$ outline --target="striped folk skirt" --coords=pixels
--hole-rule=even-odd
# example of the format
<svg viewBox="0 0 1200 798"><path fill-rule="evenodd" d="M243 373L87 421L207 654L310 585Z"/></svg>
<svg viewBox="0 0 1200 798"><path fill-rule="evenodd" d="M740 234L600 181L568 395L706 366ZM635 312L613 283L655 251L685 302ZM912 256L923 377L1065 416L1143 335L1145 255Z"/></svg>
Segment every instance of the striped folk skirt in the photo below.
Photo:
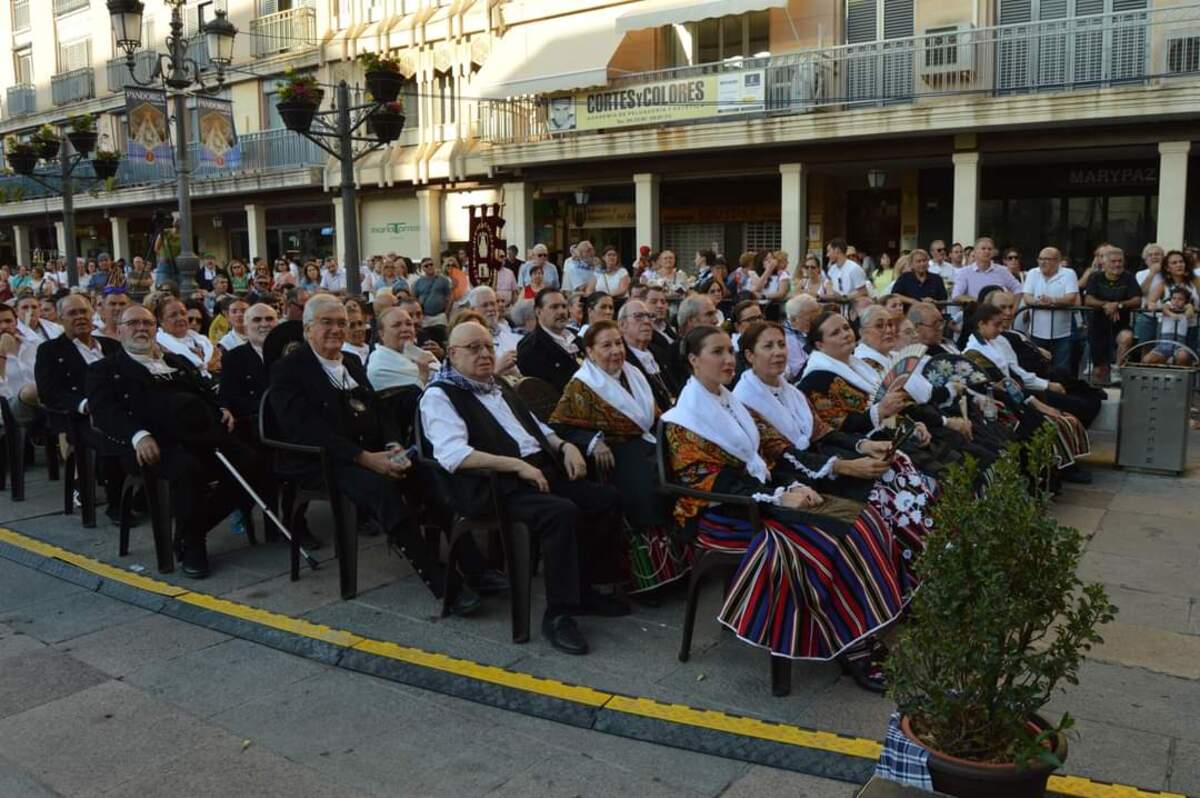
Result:
<svg viewBox="0 0 1200 798"><path fill-rule="evenodd" d="M913 586L903 562L902 547L876 509L867 505L855 523L841 534L828 533L815 526L764 518L764 529L757 533L747 520L726 516L717 508L702 513L698 520L696 545L722 551L743 553L743 558L728 589L718 620L747 642L792 659L831 660L898 618Z"/></svg>
<svg viewBox="0 0 1200 798"><path fill-rule="evenodd" d="M1075 464L1076 458L1090 455L1090 440L1086 429L1078 418L1068 413L1063 413L1059 418L1047 417L1047 421L1053 424L1057 433L1054 446L1056 459L1059 469L1067 468Z"/></svg>
<svg viewBox="0 0 1200 798"><path fill-rule="evenodd" d="M686 576L690 568L692 548L678 541L666 527L654 525L638 530L626 528L627 540L626 574L627 592L633 594L653 590Z"/></svg>

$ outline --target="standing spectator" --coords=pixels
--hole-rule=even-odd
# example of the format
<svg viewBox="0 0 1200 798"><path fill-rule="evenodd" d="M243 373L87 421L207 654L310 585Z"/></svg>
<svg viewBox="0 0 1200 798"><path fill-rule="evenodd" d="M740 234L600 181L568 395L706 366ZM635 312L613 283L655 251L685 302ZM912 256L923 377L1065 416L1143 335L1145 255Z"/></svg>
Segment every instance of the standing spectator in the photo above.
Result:
<svg viewBox="0 0 1200 798"><path fill-rule="evenodd" d="M798 270L795 281L796 285L795 294L803 294L819 298L826 296L832 292L832 286L823 271L818 256L811 252L806 255L803 264Z"/></svg>
<svg viewBox="0 0 1200 798"><path fill-rule="evenodd" d="M979 237L973 250L974 263L960 271L956 276L955 290L957 294L953 301L963 304L976 302L984 289L991 286L999 286L1015 295L1019 304L1021 298L1022 286L1007 268L996 266L992 260L995 250L991 237Z"/></svg>
<svg viewBox="0 0 1200 798"><path fill-rule="evenodd" d="M278 259L275 263L276 270L273 277L272 290L278 292L282 292L289 288L297 286L297 277L293 274L287 261L283 259Z"/></svg>
<svg viewBox="0 0 1200 798"><path fill-rule="evenodd" d="M1022 265L1019 251L1014 248L1009 248L1004 251L1003 260L1003 265L1019 282L1023 284L1025 279L1025 272Z"/></svg>
<svg viewBox="0 0 1200 798"><path fill-rule="evenodd" d="M249 292L250 286L250 276L244 263L239 260L235 260L230 264L229 271L229 280L232 292L238 296L244 296Z"/></svg>
<svg viewBox="0 0 1200 798"><path fill-rule="evenodd" d="M154 282L153 275L147 268L145 260L140 256L134 256L131 270L126 278L126 285L130 293L143 297L153 289Z"/></svg>
<svg viewBox="0 0 1200 798"><path fill-rule="evenodd" d="M909 270L897 277L892 288L893 296L897 296L907 306L911 306L917 302L945 301L948 297L942 276L932 273L930 255L921 249L916 249L909 253Z"/></svg>
<svg viewBox="0 0 1200 798"><path fill-rule="evenodd" d="M131 303L124 287L108 287L102 292L101 317L101 325L95 334L115 340L119 340L119 324L122 313Z"/></svg>
<svg viewBox="0 0 1200 798"><path fill-rule="evenodd" d="M1023 325L1036 345L1050 352L1053 367L1067 371L1070 367L1073 312L1045 309L1071 306L1078 303L1078 290L1074 272L1061 267L1061 252L1053 247L1046 247L1039 252L1038 269L1030 271L1026 277L1023 288L1025 305L1030 308L1030 319Z"/></svg>
<svg viewBox="0 0 1200 798"><path fill-rule="evenodd" d="M871 277L872 282L877 296L882 296L892 292L891 288L897 277L890 254L885 251L880 254L877 266Z"/></svg>
<svg viewBox="0 0 1200 798"><path fill-rule="evenodd" d="M668 249L660 252L654 262L654 269L643 273L641 278L642 282L648 285L660 285L670 293L684 294L691 285L691 279L686 273L677 269L675 253Z"/></svg>
<svg viewBox="0 0 1200 798"><path fill-rule="evenodd" d="M507 306L515 302L517 294L517 270L520 266L520 262L515 260L516 247L509 247L509 253L513 257L510 266L510 259L506 258L501 264L496 273L494 289L500 301Z"/></svg>
<svg viewBox="0 0 1200 798"><path fill-rule="evenodd" d="M548 258L548 250L544 244L537 244L532 248L530 260L523 263L518 274L518 281L521 286L527 286L530 282L530 270L534 264L540 264L543 268L543 279L546 287L558 287L559 279L556 267Z"/></svg>
<svg viewBox="0 0 1200 798"><path fill-rule="evenodd" d="M759 298L774 302L786 299L790 291L790 278L786 268L787 254L782 252L783 258L779 258L776 253L768 251L761 251L755 254L755 265L758 276L749 287Z"/></svg>
<svg viewBox="0 0 1200 798"><path fill-rule="evenodd" d="M575 249L575 254L564 262L563 269L562 287L564 291L571 292L583 289L592 282L596 274L595 253L592 243L585 240L579 242Z"/></svg>
<svg viewBox="0 0 1200 798"><path fill-rule="evenodd" d="M437 273L437 268L432 258L424 258L421 263L422 276L416 280L413 286L414 295L421 307L423 314L422 326L434 340L441 344L445 343L451 295L453 287L449 278Z"/></svg>
<svg viewBox="0 0 1200 798"><path fill-rule="evenodd" d="M524 286L522 290L522 300L531 302L544 287L548 287L545 283L544 274L546 269L541 263L531 262L532 263L527 273L528 281Z"/></svg>
<svg viewBox="0 0 1200 798"><path fill-rule="evenodd" d="M308 261L304 266L303 274L300 278L299 283L299 288L311 294L322 290L322 285L323 279L319 264L314 261Z"/></svg>
<svg viewBox="0 0 1200 798"><path fill-rule="evenodd" d="M464 261L453 255L447 254L443 256L442 263L443 272L453 285L450 297L450 305L455 306L464 300L471 287L469 276L463 266Z"/></svg>
<svg viewBox="0 0 1200 798"><path fill-rule="evenodd" d="M97 293L107 285L108 285L112 263L110 256L106 253L100 253L97 259L97 272L89 277L86 287L89 292Z"/></svg>
<svg viewBox="0 0 1200 798"><path fill-rule="evenodd" d="M844 239L834 238L827 244L826 253L829 264L827 274L832 290L832 297L842 299L849 299L868 295L866 274L860 265L848 257L848 246Z"/></svg>
<svg viewBox="0 0 1200 798"><path fill-rule="evenodd" d="M620 263L620 257L616 248L610 245L604 248L602 259L602 269L598 270L590 283L583 289L585 293L591 293L599 291L607 294L615 299L624 299L628 294L631 280L628 272Z"/></svg>
<svg viewBox="0 0 1200 798"><path fill-rule="evenodd" d="M1093 363L1095 380L1103 383L1109 380L1115 342L1117 363L1121 361L1134 340L1131 324L1131 312L1141 306L1142 294L1134 275L1125 270L1124 253L1119 247L1109 246L1101 270L1092 274L1087 284L1085 304L1098 310L1091 314L1089 326L1089 344Z"/></svg>
<svg viewBox="0 0 1200 798"><path fill-rule="evenodd" d="M320 288L325 291L337 294L344 293L346 288L345 277L344 271L340 269L336 259L330 258L326 260L326 270L321 274Z"/></svg>

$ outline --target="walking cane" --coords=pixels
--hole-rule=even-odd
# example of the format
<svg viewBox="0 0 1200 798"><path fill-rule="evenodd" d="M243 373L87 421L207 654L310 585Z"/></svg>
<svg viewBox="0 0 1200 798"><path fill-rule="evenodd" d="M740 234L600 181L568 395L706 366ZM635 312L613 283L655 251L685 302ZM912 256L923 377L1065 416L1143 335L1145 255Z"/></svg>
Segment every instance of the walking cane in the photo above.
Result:
<svg viewBox="0 0 1200 798"><path fill-rule="evenodd" d="M233 476L266 515L279 529L289 541L293 541L293 535L282 523L273 512L229 461L220 451L215 449L214 454ZM319 562L302 547L300 547L300 553L312 569L316 570L319 566Z"/></svg>

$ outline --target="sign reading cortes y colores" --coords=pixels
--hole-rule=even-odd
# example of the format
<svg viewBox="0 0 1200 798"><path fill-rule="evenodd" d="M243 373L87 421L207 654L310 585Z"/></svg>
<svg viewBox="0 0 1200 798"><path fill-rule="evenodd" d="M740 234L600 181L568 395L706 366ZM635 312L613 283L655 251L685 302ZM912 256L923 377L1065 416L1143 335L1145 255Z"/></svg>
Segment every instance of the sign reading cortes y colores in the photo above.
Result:
<svg viewBox="0 0 1200 798"><path fill-rule="evenodd" d="M582 92L567 96L551 98L548 103L548 129L553 133L706 119L763 111L765 107L764 72L760 69L704 75L596 91Z"/></svg>

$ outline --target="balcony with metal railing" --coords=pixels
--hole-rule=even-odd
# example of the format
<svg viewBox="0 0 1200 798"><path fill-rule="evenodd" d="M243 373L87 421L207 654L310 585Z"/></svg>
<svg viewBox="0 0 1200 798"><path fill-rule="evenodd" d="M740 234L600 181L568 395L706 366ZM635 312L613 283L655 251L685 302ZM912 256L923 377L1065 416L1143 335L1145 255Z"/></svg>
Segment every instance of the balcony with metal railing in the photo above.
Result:
<svg viewBox="0 0 1200 798"><path fill-rule="evenodd" d="M18 84L8 87L6 94L8 114L9 119L36 113L37 88L32 84Z"/></svg>
<svg viewBox="0 0 1200 798"><path fill-rule="evenodd" d="M991 96L1085 90L1200 76L1200 4L977 28L966 25L927 35L817 49L648 72L625 74L608 82L609 90L710 75L759 71L764 88L763 101L743 110L733 107L715 109L709 121L808 113L823 110L937 101L966 95ZM521 97L479 101L476 136L495 143L525 143L563 135L583 135L549 127L546 97Z"/></svg>
<svg viewBox="0 0 1200 798"><path fill-rule="evenodd" d="M53 0L53 8L55 16L67 14L71 12L89 7L91 0Z"/></svg>
<svg viewBox="0 0 1200 798"><path fill-rule="evenodd" d="M53 75L51 79L52 101L56 106L93 98L95 94L95 75L93 67L85 67Z"/></svg>
<svg viewBox="0 0 1200 798"><path fill-rule="evenodd" d="M111 59L107 62L106 75L108 90L112 92L120 92L126 85L136 82L131 78L125 57ZM135 53L134 62L134 75L144 83L149 80L158 61L159 53L153 50L139 50Z"/></svg>
<svg viewBox="0 0 1200 798"><path fill-rule="evenodd" d="M258 17L250 22L250 35L254 42L254 57L263 58L282 53L303 51L313 49L317 46L315 9L308 7L301 7Z"/></svg>
<svg viewBox="0 0 1200 798"><path fill-rule="evenodd" d="M29 29L31 24L30 21L29 0L12 0L12 17L13 23L12 27L14 32L21 32Z"/></svg>

